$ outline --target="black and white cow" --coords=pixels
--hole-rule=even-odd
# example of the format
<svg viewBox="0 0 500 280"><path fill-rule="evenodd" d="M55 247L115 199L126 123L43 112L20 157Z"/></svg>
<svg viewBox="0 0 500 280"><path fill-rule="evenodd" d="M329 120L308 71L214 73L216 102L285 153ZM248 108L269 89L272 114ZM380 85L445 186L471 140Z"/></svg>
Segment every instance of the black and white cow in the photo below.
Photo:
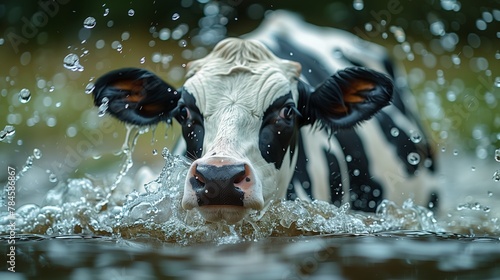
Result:
<svg viewBox="0 0 500 280"><path fill-rule="evenodd" d="M398 201L410 197L420 204L435 206L436 200L427 178L434 172L434 157L413 110L406 105L411 97L401 78L397 77L384 49L342 31L309 25L288 12L273 12L257 30L241 39L232 38L221 41L206 57L189 63L187 78L182 88L176 89L144 69L126 68L107 73L96 81L93 94L96 107L108 102L108 112L122 121L137 125L151 125L174 118L181 124L186 154L192 161L185 183L182 205L185 209L198 209L208 222L224 220L233 223L244 218L249 209L262 210L272 200L286 198L317 199L329 201L337 205L349 201L355 210L374 211L384 198Z"/></svg>

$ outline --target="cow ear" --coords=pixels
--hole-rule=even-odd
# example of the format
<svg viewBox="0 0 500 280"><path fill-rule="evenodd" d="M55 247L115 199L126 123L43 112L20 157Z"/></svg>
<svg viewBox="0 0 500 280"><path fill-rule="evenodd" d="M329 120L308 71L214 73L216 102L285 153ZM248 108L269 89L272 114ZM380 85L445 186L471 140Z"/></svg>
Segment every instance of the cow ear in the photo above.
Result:
<svg viewBox="0 0 500 280"><path fill-rule="evenodd" d="M157 123L161 121L171 119L171 112L177 105L180 95L174 88L149 71L143 69L133 68L124 68L109 72L98 79L93 90L94 104L124 122L137 125L149 125Z"/></svg>
<svg viewBox="0 0 500 280"><path fill-rule="evenodd" d="M316 89L307 96L307 101L305 107L305 112L302 113L306 123L311 124L317 122L323 127L331 131L339 129L352 127L362 121L370 118L377 112L385 106L389 104L393 93L393 84L391 79L387 75L362 67L350 67L338 72L328 79ZM305 97L303 93L301 96Z"/></svg>

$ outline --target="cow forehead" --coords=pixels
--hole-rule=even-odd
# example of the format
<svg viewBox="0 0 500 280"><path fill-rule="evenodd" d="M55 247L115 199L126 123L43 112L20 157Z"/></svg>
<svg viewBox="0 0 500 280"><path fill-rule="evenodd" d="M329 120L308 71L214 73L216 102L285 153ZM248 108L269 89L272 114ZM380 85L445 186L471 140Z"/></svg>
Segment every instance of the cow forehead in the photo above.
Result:
<svg viewBox="0 0 500 280"><path fill-rule="evenodd" d="M300 74L300 64L278 58L259 42L232 38L220 42L209 55L199 60L194 61L189 64L188 78L184 85L185 89L195 97L199 109L205 116L209 116L222 109L232 106L244 108L260 117L275 99L291 92L295 96L297 79Z"/></svg>
<svg viewBox="0 0 500 280"><path fill-rule="evenodd" d="M193 76L184 86L187 91L195 97L196 103L200 111L205 117L209 117L217 112L226 108L240 108L250 113L255 116L261 117L268 107L278 98L289 93L292 89L292 84L284 76L279 73L266 73L266 75L253 75L246 72L241 72L226 76L215 76L211 77L198 75Z"/></svg>

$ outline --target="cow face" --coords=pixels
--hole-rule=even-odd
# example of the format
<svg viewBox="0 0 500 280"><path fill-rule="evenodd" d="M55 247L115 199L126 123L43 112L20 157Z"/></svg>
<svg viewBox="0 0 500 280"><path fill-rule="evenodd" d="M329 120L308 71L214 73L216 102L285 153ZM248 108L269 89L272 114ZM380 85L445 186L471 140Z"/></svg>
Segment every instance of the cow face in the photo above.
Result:
<svg viewBox="0 0 500 280"><path fill-rule="evenodd" d="M250 209L262 210L271 200L283 198L295 168L295 151L299 128L307 124L332 132L338 129L351 127L368 118L390 102L393 87L389 78L382 74L360 67L348 68L336 73L316 89L311 89L300 81L300 64L280 59L258 42L238 39L226 39L218 44L207 57L190 63L187 80L181 88L176 90L148 71L140 69L123 69L110 72L97 80L93 94L96 107L108 102L108 112L122 121L138 125L149 125L175 118L182 126L182 132L187 148L187 156L193 161L186 177L182 206L186 209L197 208L207 221L226 221L233 224L242 219Z"/></svg>

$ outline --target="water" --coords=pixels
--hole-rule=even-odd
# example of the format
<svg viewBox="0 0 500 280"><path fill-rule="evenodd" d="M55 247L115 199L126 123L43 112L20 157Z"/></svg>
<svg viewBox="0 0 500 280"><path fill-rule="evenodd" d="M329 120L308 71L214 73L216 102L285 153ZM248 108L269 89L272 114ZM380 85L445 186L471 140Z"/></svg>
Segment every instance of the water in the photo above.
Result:
<svg viewBox="0 0 500 280"><path fill-rule="evenodd" d="M78 55L74 54L75 53L71 53L64 57L63 64L64 62L64 67L72 71L80 71L80 72L84 70L84 67L81 65L80 64Z"/></svg>
<svg viewBox="0 0 500 280"><path fill-rule="evenodd" d="M21 232L50 235L73 234L94 234L108 236L120 239L133 239L145 236L150 236L162 241L186 245L203 242L226 243L228 238L235 242L258 240L273 236L286 236L328 234L374 234L382 231L405 230L470 234L471 228L464 232L460 221L479 215L484 219L477 227L478 234L500 235L500 224L495 213L491 213L490 204L473 202L457 205L455 215L461 215L459 221L451 219L451 213L446 217L437 218L434 213L421 206L414 205L410 198L402 206L386 200L380 205L375 214L357 213L349 211L349 204L338 207L322 201L307 202L298 200L294 201L273 201L266 210L253 212L245 219L236 225L218 224L207 224L197 211L186 211L181 208L182 191L189 163L181 157L172 155L166 148L161 154L167 163L158 178L145 184L143 188L137 189L137 183L125 176L131 165L130 153L126 152L120 172L112 185L102 185L89 179L72 179L66 182L61 182L47 194L44 205L39 206L30 204L20 207L17 212L17 226ZM0 232L7 232L8 213L3 213L0 219L5 222L0 225Z"/></svg>
<svg viewBox="0 0 500 280"><path fill-rule="evenodd" d="M360 279L368 277L373 279L492 279L499 274L500 248L498 239L488 238L472 238L459 235L408 231L389 231L374 235L360 234L339 234L316 237L271 238L255 242L251 241L217 246L202 244L186 247L144 240L118 241L104 237L81 236L75 235L52 237L25 235L19 235L18 247L19 259L16 264L20 268L28 268L31 272L26 275L42 277L67 277L73 279L119 278L144 279L149 277L175 279L324 279Z"/></svg>
<svg viewBox="0 0 500 280"><path fill-rule="evenodd" d="M24 88L19 92L18 96L21 103L28 103L31 98L31 93L29 89Z"/></svg>
<svg viewBox="0 0 500 280"><path fill-rule="evenodd" d="M90 29L94 28L96 25L96 19L93 17L88 17L84 20L83 24L85 28Z"/></svg>
<svg viewBox="0 0 500 280"><path fill-rule="evenodd" d="M157 178L145 184L142 190L125 191L138 186L136 182L123 177L117 190L88 179L73 179L60 183L47 194L43 205L28 204L16 209L16 249L18 270L28 275L51 276L63 269L65 275L78 279L115 276L188 278L207 277L253 279L260 277L275 279L290 279L332 276L342 279L358 278L369 272L372 279L420 279L424 276L444 278L463 277L467 279L488 279L500 273L497 263L500 259L500 224L497 211L491 209L484 201L458 204L455 211L447 211L436 216L425 208L415 205L408 199L402 206L386 200L374 214L353 213L347 204L337 207L324 202L274 201L267 210L253 213L243 221L234 225L220 224L207 224L196 211L185 211L180 206L185 175L190 163L164 149L162 155L166 164ZM8 232L9 217L3 213L0 217L0 232ZM486 196L490 199L495 195L490 191ZM4 234L0 239L9 240ZM0 259L5 264L3 253Z"/></svg>

